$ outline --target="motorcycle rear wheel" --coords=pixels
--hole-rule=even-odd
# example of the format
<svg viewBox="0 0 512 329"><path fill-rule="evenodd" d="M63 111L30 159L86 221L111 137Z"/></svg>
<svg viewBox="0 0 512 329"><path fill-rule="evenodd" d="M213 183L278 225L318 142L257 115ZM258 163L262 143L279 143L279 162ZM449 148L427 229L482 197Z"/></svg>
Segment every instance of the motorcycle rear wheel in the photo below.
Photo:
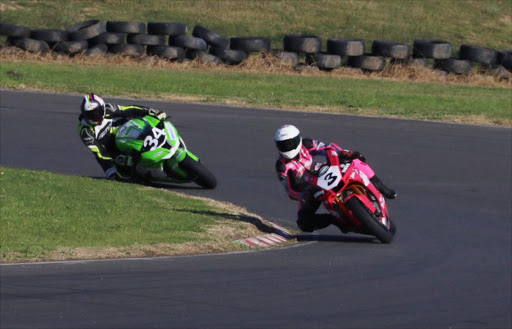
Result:
<svg viewBox="0 0 512 329"><path fill-rule="evenodd" d="M354 197L346 203L347 207L353 212L354 216L362 222L364 227L366 227L372 235L376 236L382 243L390 243L393 239L396 228L389 218L390 224L390 231L383 225L378 221L374 214L373 214L364 206L360 200Z"/></svg>
<svg viewBox="0 0 512 329"><path fill-rule="evenodd" d="M203 165L198 161L196 161L187 155L179 164L180 168L184 170L188 173L190 179L197 184L202 187L206 189L212 189L216 187L217 183L216 177Z"/></svg>

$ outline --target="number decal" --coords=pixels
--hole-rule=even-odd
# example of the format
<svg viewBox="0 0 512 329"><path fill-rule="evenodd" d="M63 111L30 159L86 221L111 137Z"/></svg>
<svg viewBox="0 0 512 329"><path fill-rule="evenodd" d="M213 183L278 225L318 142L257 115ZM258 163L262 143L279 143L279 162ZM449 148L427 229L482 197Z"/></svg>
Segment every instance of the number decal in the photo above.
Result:
<svg viewBox="0 0 512 329"><path fill-rule="evenodd" d="M166 139L165 134L165 130L156 128L152 129L153 136L148 134L144 140L144 142L143 147L141 151L152 151L159 147L160 147L165 143Z"/></svg>
<svg viewBox="0 0 512 329"><path fill-rule="evenodd" d="M318 178L318 180L317 185L322 188L328 190L332 189L333 188L338 185L341 179L341 175L340 168L337 166L331 166L326 172L326 173Z"/></svg>
<svg viewBox="0 0 512 329"><path fill-rule="evenodd" d="M333 173L328 173L325 177L325 178L323 179L328 180L328 185L331 185L337 178L338 177L331 174Z"/></svg>

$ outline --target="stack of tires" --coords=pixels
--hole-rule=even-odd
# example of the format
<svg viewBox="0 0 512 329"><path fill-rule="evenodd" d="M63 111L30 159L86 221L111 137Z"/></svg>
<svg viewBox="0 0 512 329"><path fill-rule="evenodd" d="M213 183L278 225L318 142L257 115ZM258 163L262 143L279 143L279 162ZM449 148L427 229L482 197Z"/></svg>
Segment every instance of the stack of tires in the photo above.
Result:
<svg viewBox="0 0 512 329"><path fill-rule="evenodd" d="M298 65L300 57L305 56L305 64L309 65L313 65L317 67L321 70L330 71L341 66L342 64L342 58L339 54L326 52L322 52L322 39L315 35L292 34L284 35L283 46L283 51L274 51L274 55L284 62L294 65Z"/></svg>
<svg viewBox="0 0 512 329"><path fill-rule="evenodd" d="M44 53L50 50L65 55L84 54L88 56L111 54L120 54L133 57L154 56L174 61L195 60L205 63L237 65L246 60L251 53L269 53L272 49L270 39L265 37L223 37L216 32L200 25L195 26L191 35L187 35L187 24L176 22L137 22L89 20L74 25L64 30L50 29L33 29L7 23L0 23L0 35L7 35L7 46L14 46L30 52ZM440 40L414 40L411 55L407 44L389 41L373 41L370 54L365 52L365 40L359 39L329 38L326 43L326 52L322 51L322 39L316 35L286 34L283 41L283 50L272 50L273 54L281 63L295 67L314 67L327 72L344 65L360 69L365 72L379 72L385 69L387 62L426 67L428 63L433 62L433 68L460 75L467 75L478 65L480 73L489 74L505 79L510 79L512 70L512 50L501 51L464 44L460 46L459 57L452 57L452 46L449 42ZM299 62L303 57L306 66Z"/></svg>
<svg viewBox="0 0 512 329"><path fill-rule="evenodd" d="M231 65L236 65L241 63L246 60L251 53L262 53L269 52L271 47L270 39L265 37L237 37L225 38L214 31L200 25L196 25L192 34L198 38L204 39L209 47L208 54L215 56L225 63Z"/></svg>
<svg viewBox="0 0 512 329"><path fill-rule="evenodd" d="M408 49L407 45L384 41L375 41L372 46L372 53L365 53L365 41L361 39L354 39L332 38L328 39L326 45L328 51L322 52L322 39L314 35L286 35L284 38L284 52L275 52L276 56L291 63L298 64L300 56L304 55L306 64L315 66L324 71L330 71L339 67L346 65L366 71L372 72L384 70L386 63L386 57L390 57L397 60L404 60L408 55Z"/></svg>
<svg viewBox="0 0 512 329"><path fill-rule="evenodd" d="M510 79L510 71L512 71L512 51L503 51L499 52L495 50L472 45L464 44L460 46L458 58L452 56L452 47L449 42L437 40L415 40L413 46L413 57L418 58L434 59L434 68L439 68L446 72L461 75L467 75L472 71L474 64L479 66L480 72L485 73L490 73L500 78Z"/></svg>
<svg viewBox="0 0 512 329"><path fill-rule="evenodd" d="M105 31L105 23L99 20L92 20L74 25L65 30L49 29L37 29L31 30L22 26L18 26L6 23L0 23L0 34L8 36L7 43L9 45L15 46L24 50L37 53L44 53L50 50L67 55L72 55L85 52L88 48L88 39L95 37Z"/></svg>
<svg viewBox="0 0 512 329"><path fill-rule="evenodd" d="M107 21L106 26L106 32L89 41L91 48L96 48L100 52L124 55L132 57L141 57L146 55L156 55L160 57L172 60L178 60L185 57L185 53L184 49L179 47L169 46L168 40L185 34L187 30L186 25L182 23L166 22L151 22L147 23L141 22L115 21Z"/></svg>

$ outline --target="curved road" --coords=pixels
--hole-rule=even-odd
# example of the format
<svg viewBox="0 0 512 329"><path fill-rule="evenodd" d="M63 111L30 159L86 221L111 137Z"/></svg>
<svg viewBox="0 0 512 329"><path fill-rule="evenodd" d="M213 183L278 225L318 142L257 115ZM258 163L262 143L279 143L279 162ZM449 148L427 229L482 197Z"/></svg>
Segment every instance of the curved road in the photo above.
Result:
<svg viewBox="0 0 512 329"><path fill-rule="evenodd" d="M390 202L390 211L399 229L394 243L383 245L358 235L341 235L334 227L322 230L295 246L258 252L128 260L93 261L1 266L1 328L104 328L108 327L137 328L163 327L182 328L422 328L511 328L511 299L512 129L400 120L147 101L142 103L169 112L187 144L218 177L219 185L213 192L184 187L185 192L233 202L282 225L294 227L296 204L288 200L275 176L273 133L283 123L295 124L307 135L326 141L335 141L346 148L360 150L381 177L398 191L399 199ZM79 140L76 131L77 109L81 96L0 91L0 161L3 166L27 168L74 175L103 176L100 168ZM113 102L134 103L125 99L106 99Z"/></svg>

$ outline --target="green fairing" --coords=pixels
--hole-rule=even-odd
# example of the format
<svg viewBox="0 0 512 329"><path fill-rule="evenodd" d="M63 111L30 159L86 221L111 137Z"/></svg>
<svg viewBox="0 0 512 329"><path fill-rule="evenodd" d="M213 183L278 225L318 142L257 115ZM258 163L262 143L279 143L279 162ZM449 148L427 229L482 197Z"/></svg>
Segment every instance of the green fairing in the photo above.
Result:
<svg viewBox="0 0 512 329"><path fill-rule="evenodd" d="M146 168L158 168L163 166L163 162L165 157L169 155L171 151L162 148L158 148L158 149L151 151L144 152L141 154L141 158L139 162L139 165Z"/></svg>
<svg viewBox="0 0 512 329"><path fill-rule="evenodd" d="M117 130L116 145L122 153L131 155L140 154L140 158L138 165L145 168L162 170L165 162L171 168L173 172L182 178L174 177L170 179L173 181L186 181L188 177L187 173L178 166L187 155L195 161L199 161L198 157L184 148L184 144L180 145L181 139L175 127L169 122L165 122L163 127L159 119L149 116L142 118L136 118L131 120ZM158 145L161 141L163 131L165 131L165 144Z"/></svg>
<svg viewBox="0 0 512 329"><path fill-rule="evenodd" d="M146 126L146 122L141 119L137 118L131 120L125 124L118 130L116 138L116 146L122 153L127 154L132 154L141 150L144 142L142 140L138 140L138 138L142 133Z"/></svg>

